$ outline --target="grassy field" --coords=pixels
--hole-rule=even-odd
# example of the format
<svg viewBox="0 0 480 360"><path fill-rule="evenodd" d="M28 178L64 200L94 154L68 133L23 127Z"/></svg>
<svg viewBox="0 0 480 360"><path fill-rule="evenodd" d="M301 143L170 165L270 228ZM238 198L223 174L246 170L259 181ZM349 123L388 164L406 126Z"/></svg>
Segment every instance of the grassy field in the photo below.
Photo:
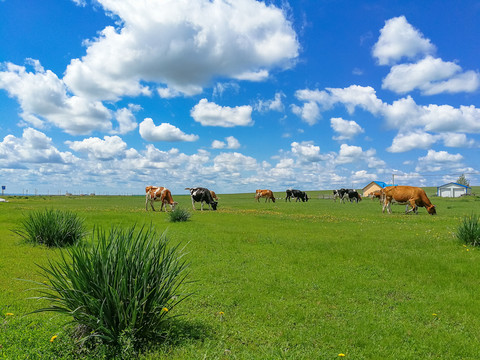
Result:
<svg viewBox="0 0 480 360"><path fill-rule="evenodd" d="M427 193L437 208L438 216L431 216L421 207L418 215L404 215L404 206L392 205L393 215L382 214L379 202L366 199L358 204L339 204L321 197L328 192L309 192L309 203L285 203L284 199L273 203L255 202L252 194L219 195L219 211L195 211L188 222L170 223L165 213L145 211L144 197L7 197L9 202L0 204L0 359L55 359L72 357L73 345L64 328L65 318L46 314L25 315L44 304L28 298L36 295L30 283L19 279L42 281L37 265L59 257L59 251L25 244L11 231L28 211L50 208L70 210L84 218L88 228L153 224L159 232L166 231L172 242L185 244L190 267L190 282L184 290L195 293L174 310L182 316L172 322L169 338L150 347L139 356L143 359L337 359L341 353L348 359L477 359L480 355L480 296L478 290L480 275L480 250L463 246L454 235L464 216L480 212L480 197L473 196L455 199L433 197L434 189L427 189ZM183 208L191 209L190 197L174 196Z"/></svg>

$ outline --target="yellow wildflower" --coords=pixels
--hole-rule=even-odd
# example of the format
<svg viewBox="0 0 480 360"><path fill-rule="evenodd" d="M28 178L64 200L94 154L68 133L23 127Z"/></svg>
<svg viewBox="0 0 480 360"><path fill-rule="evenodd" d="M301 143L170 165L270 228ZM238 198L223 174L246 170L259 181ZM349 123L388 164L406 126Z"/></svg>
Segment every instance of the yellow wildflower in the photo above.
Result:
<svg viewBox="0 0 480 360"><path fill-rule="evenodd" d="M345 354L341 353L337 355L340 357L345 357Z"/></svg>
<svg viewBox="0 0 480 360"><path fill-rule="evenodd" d="M437 314L435 313L433 313L432 316L437 316Z"/></svg>
<svg viewBox="0 0 480 360"><path fill-rule="evenodd" d="M223 310L222 312L221 310L218 314L221 316L225 315L224 314Z"/></svg>
<svg viewBox="0 0 480 360"><path fill-rule="evenodd" d="M8 316L12 316L15 314L11 313L7 313L4 315Z"/></svg>
<svg viewBox="0 0 480 360"><path fill-rule="evenodd" d="M165 312L168 312L169 311L168 308L164 307L162 310Z"/></svg>
<svg viewBox="0 0 480 360"><path fill-rule="evenodd" d="M51 337L50 341L52 344L57 337L57 335L55 335Z"/></svg>

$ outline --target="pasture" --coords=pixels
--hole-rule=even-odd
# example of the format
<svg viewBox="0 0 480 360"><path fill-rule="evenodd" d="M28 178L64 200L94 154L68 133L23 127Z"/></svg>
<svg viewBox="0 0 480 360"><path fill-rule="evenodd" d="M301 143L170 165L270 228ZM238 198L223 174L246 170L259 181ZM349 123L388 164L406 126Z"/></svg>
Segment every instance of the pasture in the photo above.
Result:
<svg viewBox="0 0 480 360"><path fill-rule="evenodd" d="M478 359L480 355L480 296L478 290L480 275L480 249L463 247L454 235L464 216L480 212L480 198L475 196L451 199L433 197L434 189L429 188L427 194L436 206L438 215L432 217L421 207L417 215L404 215L405 205L392 205L393 214L382 214L380 202L365 199L358 204L343 204L318 197L331 192L307 192L311 200L306 203L287 203L281 198L274 203L254 200L254 194L220 194L218 211L195 211L188 222L170 223L165 213L145 211L145 196L28 197L6 197L9 202L0 204L0 359L30 359L72 358L74 347L63 324L69 319L46 313L25 315L46 304L28 298L36 296L31 283L18 279L42 281L37 265L59 257L59 250L24 244L12 230L29 211L49 208L71 210L85 220L87 228L154 224L158 232L166 231L172 242L185 244L190 268L189 281L184 290L195 293L179 305L173 315L182 315L172 321L165 341L149 346L139 357L143 359L337 359L341 355L348 359ZM191 211L190 196L173 196L180 206ZM278 197L285 197L285 193L274 193ZM480 188L474 187L473 192L480 193ZM88 358L88 353L77 356Z"/></svg>

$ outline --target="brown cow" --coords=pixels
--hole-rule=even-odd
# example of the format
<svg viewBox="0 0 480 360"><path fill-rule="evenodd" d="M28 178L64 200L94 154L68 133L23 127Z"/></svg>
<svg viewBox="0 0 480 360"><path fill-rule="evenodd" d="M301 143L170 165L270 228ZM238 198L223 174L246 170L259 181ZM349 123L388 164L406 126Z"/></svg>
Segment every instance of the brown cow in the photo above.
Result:
<svg viewBox="0 0 480 360"><path fill-rule="evenodd" d="M258 189L256 192L255 198L259 203L259 198L264 197L265 197L265 202L272 200L274 202L275 202L275 198L273 192L270 190L263 190Z"/></svg>
<svg viewBox="0 0 480 360"><path fill-rule="evenodd" d="M434 205L432 205L426 194L424 190L418 187L408 186L391 186L383 189L384 197L384 202L382 212L385 212L386 207L389 213L392 213L390 205L393 200L394 200L400 203L407 203L406 214L413 211L417 214L418 207L425 207L428 213L432 215L436 215L436 210ZM409 210L408 209L409 204L413 208Z"/></svg>
<svg viewBox="0 0 480 360"><path fill-rule="evenodd" d="M147 186L145 190L146 192L146 200L145 207L148 212L148 203L150 202L151 207L154 212L155 210L153 205L154 201L161 201L161 205L160 212L165 204L165 213L167 210L167 204L170 205L172 212L178 203L173 201L173 199L170 190L164 187Z"/></svg>
<svg viewBox="0 0 480 360"><path fill-rule="evenodd" d="M212 196L213 199L217 201L218 201L218 198L216 194L213 190L210 190L210 192Z"/></svg>

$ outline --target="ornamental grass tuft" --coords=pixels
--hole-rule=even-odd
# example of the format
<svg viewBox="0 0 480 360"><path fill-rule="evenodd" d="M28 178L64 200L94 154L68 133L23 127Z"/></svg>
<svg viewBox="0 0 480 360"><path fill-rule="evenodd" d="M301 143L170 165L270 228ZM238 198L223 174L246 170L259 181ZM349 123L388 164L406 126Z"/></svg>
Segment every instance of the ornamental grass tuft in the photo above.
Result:
<svg viewBox="0 0 480 360"><path fill-rule="evenodd" d="M169 213L170 222L183 222L188 221L191 216L190 212L182 208L178 207L176 209L170 212Z"/></svg>
<svg viewBox="0 0 480 360"><path fill-rule="evenodd" d="M456 235L459 240L463 242L467 245L476 246L480 245L480 220L478 215L472 213L472 215L464 217L462 222L460 226L458 227Z"/></svg>
<svg viewBox="0 0 480 360"><path fill-rule="evenodd" d="M48 299L50 306L34 312L51 311L71 316L77 329L77 333L81 341L93 340L93 343L116 347L123 351L125 346L137 348L143 340L149 340L161 332L167 320L171 318L176 305L189 295L180 293L180 288L187 275L187 266L178 245L170 247L165 234L157 235L152 227L137 230L134 226L127 229L120 229L113 227L108 234L98 229L92 233L92 244L69 248L62 252L59 261L49 261L48 265L40 267L48 280L43 286L40 299Z"/></svg>
<svg viewBox="0 0 480 360"><path fill-rule="evenodd" d="M19 226L12 231L22 237L26 242L45 245L49 247L61 247L73 245L79 242L85 235L85 231L84 220L79 218L76 214L70 211L65 211L48 209L31 212L22 219Z"/></svg>

